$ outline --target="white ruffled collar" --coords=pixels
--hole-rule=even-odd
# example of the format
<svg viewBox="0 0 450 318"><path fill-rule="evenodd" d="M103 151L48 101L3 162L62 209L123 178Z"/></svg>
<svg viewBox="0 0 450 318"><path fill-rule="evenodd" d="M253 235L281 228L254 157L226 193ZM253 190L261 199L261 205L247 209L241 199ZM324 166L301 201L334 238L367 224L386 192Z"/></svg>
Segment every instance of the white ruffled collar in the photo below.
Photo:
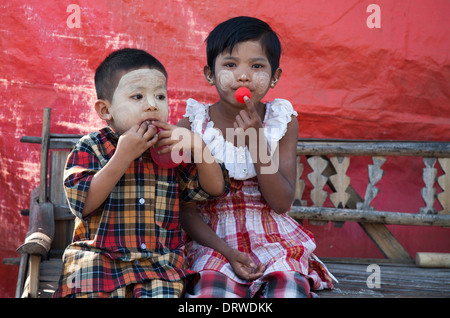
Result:
<svg viewBox="0 0 450 318"><path fill-rule="evenodd" d="M209 116L209 110L210 104L202 104L193 99L188 99L187 104L185 117L187 117L191 123L191 130L201 135L206 145L217 160L224 163L229 173L229 177L239 180L244 180L252 178L256 176L256 171L249 151L246 146L241 146L237 147L232 143L226 140L219 129L214 127L214 123ZM265 117L263 121L264 133L269 143L268 148L272 156L278 145L278 141L283 137L287 129L287 125L291 120L293 115L298 116L289 101L281 99L275 99L274 101L266 103L266 110Z"/></svg>

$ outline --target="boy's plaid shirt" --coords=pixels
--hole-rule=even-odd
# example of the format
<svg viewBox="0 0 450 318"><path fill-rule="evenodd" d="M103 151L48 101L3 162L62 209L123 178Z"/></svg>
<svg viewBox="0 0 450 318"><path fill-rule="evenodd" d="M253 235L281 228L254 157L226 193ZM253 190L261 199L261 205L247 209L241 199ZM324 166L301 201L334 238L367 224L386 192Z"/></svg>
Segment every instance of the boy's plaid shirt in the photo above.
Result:
<svg viewBox="0 0 450 318"><path fill-rule="evenodd" d="M196 166L192 163L183 163L175 169L159 168L152 160L148 150L141 157L135 160L117 184L102 206L88 216L83 218L82 212L88 188L94 174L104 167L115 151L119 137L109 126L101 130L83 137L69 155L64 176L64 185L71 211L76 215L73 242L66 250L63 258L64 264L63 271L55 297L62 297L74 293L98 291L108 292L129 284L149 279L178 280L194 273L186 269L184 259L184 245L179 220L179 199L186 201L213 199L210 195L203 191L198 183ZM226 186L224 195L229 191L230 183L226 169L222 166Z"/></svg>

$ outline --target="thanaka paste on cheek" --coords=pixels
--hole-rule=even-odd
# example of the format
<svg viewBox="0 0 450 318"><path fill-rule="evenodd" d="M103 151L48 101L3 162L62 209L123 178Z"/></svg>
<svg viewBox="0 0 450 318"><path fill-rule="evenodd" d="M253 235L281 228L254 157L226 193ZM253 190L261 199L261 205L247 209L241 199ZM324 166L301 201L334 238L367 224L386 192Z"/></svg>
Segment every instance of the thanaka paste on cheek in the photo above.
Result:
<svg viewBox="0 0 450 318"><path fill-rule="evenodd" d="M258 72L253 75L253 79L255 90L259 95L265 94L266 91L269 87L270 83L270 75L264 72Z"/></svg>
<svg viewBox="0 0 450 318"><path fill-rule="evenodd" d="M227 90L231 89L234 80L234 76L232 72L228 70L220 70L217 75L219 88L223 91L227 91Z"/></svg>

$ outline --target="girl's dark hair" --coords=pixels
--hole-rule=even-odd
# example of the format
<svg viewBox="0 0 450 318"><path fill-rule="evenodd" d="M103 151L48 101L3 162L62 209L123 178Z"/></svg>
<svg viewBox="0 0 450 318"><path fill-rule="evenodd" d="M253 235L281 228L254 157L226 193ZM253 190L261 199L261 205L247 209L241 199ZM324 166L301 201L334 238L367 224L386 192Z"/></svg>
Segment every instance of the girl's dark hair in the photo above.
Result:
<svg viewBox="0 0 450 318"><path fill-rule="evenodd" d="M125 48L113 52L107 56L103 62L97 67L95 74L95 85L98 99L103 99L111 102L115 90L117 86L123 71L127 72L136 69L148 67L150 69L157 69L163 73L167 77L167 73L163 65L154 57L145 51L139 49L129 48Z"/></svg>
<svg viewBox="0 0 450 318"><path fill-rule="evenodd" d="M279 64L281 53L281 45L278 36L266 22L252 17L240 16L225 21L216 26L211 32L205 41L207 46L207 63L213 74L216 59L218 55L227 50L231 53L235 45L241 42L251 40L259 40L271 65L272 75L273 75L279 66Z"/></svg>

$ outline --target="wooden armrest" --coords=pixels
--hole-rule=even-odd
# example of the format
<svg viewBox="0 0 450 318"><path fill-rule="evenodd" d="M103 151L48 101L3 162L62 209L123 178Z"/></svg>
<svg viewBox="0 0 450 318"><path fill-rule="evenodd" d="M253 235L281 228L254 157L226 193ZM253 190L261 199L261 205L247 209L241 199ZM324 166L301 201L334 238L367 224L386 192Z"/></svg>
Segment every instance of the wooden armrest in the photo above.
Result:
<svg viewBox="0 0 450 318"><path fill-rule="evenodd" d="M41 256L45 257L50 249L54 234L55 228L54 221L53 204L49 202L39 203L39 188L37 188L32 191L31 196L29 214L29 226L25 241L17 250L21 254L41 255Z"/></svg>

